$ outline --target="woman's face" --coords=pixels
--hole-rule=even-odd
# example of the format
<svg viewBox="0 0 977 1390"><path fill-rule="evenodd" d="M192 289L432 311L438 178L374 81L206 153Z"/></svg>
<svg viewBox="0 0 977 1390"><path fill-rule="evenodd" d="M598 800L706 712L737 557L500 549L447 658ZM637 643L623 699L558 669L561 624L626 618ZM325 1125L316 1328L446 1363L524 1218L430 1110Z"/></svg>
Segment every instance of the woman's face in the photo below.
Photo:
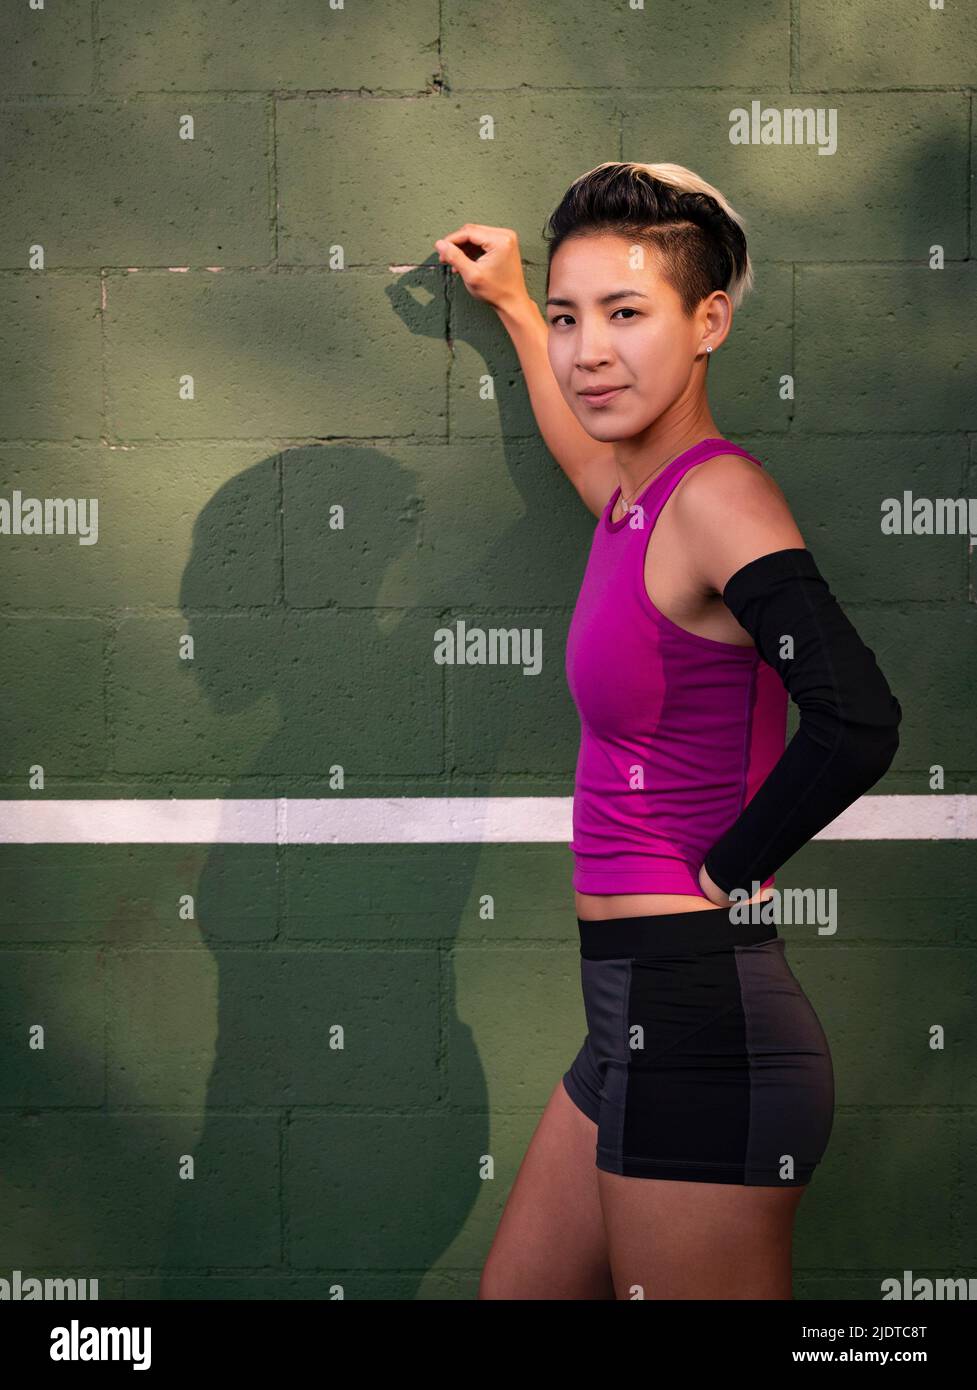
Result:
<svg viewBox="0 0 977 1390"><path fill-rule="evenodd" d="M659 418L688 388L697 353L701 353L709 325L701 311L687 319L677 293L659 272L655 255L648 247L612 233L568 238L553 256L546 309L549 361L564 396L582 426L594 438L607 443L637 435ZM623 388L610 395L586 395L597 387Z"/></svg>

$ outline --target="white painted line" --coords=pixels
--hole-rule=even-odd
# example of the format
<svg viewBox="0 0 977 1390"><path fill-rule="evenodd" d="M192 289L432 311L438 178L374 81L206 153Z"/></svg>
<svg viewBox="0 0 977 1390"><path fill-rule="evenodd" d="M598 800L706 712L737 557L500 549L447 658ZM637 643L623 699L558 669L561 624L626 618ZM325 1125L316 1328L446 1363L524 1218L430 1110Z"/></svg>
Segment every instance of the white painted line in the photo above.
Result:
<svg viewBox="0 0 977 1390"><path fill-rule="evenodd" d="M572 797L492 797L207 799L27 800L0 801L0 844L205 843L291 844L568 843L572 836ZM864 796L813 838L817 840L968 840L977 838L977 795Z"/></svg>
<svg viewBox="0 0 977 1390"><path fill-rule="evenodd" d="M342 843L395 843L568 842L572 834L572 799L564 797L499 797L457 798L389 798L332 800L288 799L285 803L285 844Z"/></svg>
<svg viewBox="0 0 977 1390"><path fill-rule="evenodd" d="M820 839L861 840L965 840L977 837L977 795L928 795L865 796L852 805L814 838Z"/></svg>
<svg viewBox="0 0 977 1390"><path fill-rule="evenodd" d="M276 800L179 799L159 800L128 799L106 800L0 801L0 843L276 843Z"/></svg>

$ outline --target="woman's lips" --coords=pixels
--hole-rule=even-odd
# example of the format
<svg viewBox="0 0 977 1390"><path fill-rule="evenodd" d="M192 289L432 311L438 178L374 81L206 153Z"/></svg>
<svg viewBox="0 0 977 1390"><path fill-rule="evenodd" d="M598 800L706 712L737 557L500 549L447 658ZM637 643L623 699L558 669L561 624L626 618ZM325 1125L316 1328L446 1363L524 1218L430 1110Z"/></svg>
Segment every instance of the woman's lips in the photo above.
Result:
<svg viewBox="0 0 977 1390"><path fill-rule="evenodd" d="M581 393L582 399L591 406L602 406L615 398L627 388L622 386L608 391L593 394L589 393Z"/></svg>

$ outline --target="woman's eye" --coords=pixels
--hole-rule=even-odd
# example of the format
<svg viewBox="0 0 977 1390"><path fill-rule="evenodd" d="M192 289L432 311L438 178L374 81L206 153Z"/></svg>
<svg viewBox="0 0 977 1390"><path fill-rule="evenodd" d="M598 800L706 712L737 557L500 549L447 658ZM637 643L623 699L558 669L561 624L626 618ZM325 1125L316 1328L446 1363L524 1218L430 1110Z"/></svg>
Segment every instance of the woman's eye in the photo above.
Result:
<svg viewBox="0 0 977 1390"><path fill-rule="evenodd" d="M563 318L571 322L571 316L568 314L560 314L553 317L550 321L551 326L556 326ZM635 316L639 316L638 312L631 308L621 308L614 313L626 313Z"/></svg>

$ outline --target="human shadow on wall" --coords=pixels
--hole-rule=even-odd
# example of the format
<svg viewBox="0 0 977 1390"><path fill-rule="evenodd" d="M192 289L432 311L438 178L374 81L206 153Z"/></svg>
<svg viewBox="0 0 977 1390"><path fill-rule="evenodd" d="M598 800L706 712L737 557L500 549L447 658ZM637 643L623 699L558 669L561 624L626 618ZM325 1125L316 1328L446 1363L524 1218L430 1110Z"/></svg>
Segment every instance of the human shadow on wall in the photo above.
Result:
<svg viewBox="0 0 977 1390"><path fill-rule="evenodd" d="M193 1147L195 1178L175 1206L160 1272L193 1276L203 1264L237 1264L287 1276L316 1274L360 1297L382 1296L384 1270L398 1298L414 1298L424 1273L456 1239L480 1191L479 1163L491 1140L485 1077L469 1026L459 1018L450 945L471 903L482 847L477 843L442 846L287 845L274 852L281 904L275 937L230 941L219 910L226 867L220 843L209 851L197 888L197 925L217 973L217 1033L202 1134ZM279 727L225 791L227 800L273 794L300 797L397 796L442 763L442 669L433 664L433 635L447 605L415 586L408 608L379 593L385 576L416 545L423 503L414 474L371 446L299 447L265 459L222 486L197 519L180 602L196 646L191 672L211 708L230 717L271 693L279 711ZM215 594L233 595L257 563L254 546L273 533L247 510L269 494L269 472L288 482L278 602L246 613L214 610ZM528 489L536 496L519 520L482 535L477 560L454 560L456 566L512 566L513 557L534 555L533 531L553 527L554 483L537 475ZM257 1191L248 1138L239 1146L233 1127L246 1115L280 1127L282 1239L259 1210L262 1195L277 1211L278 1191ZM477 773L466 777L465 795L488 795L506 735L505 720L488 720L480 736ZM437 295L425 311L408 293L405 276L390 299L408 295L412 329L444 337L444 304ZM251 1244L217 1241L224 1255L207 1260L217 1231L249 1222L251 1209L262 1232ZM438 592L474 593L478 576L438 571ZM329 530L330 509L341 501L347 513L342 533ZM329 1028L346 1027L344 1050L329 1049ZM345 789L329 790L330 768L344 767ZM570 773L576 732L568 721L565 755ZM506 439L506 403L500 403L502 440Z"/></svg>
<svg viewBox="0 0 977 1390"><path fill-rule="evenodd" d="M227 1232L252 1206L241 1194L250 1190L261 1231L236 1256L253 1271L324 1275L360 1297L371 1287L356 1271L421 1270L431 1265L463 1226L478 1191L478 1157L487 1151L488 1119L485 1080L469 1029L457 1019L451 978L441 970L432 939L448 936L466 902L477 846L457 846L452 874L438 879L441 912L425 927L410 896L412 870L404 846L255 847L255 867L273 853L280 917L266 940L230 939L219 896L226 880L222 845L208 852L197 888L196 914L201 940L212 951L217 975L217 1035L200 1140L193 1147L195 1177L180 1194L162 1268L191 1274L218 1247L226 1253ZM422 647L418 622L406 642L377 629L374 595L365 586L351 608L286 608L281 602L248 613L213 612L214 575L233 593L235 573L266 559L229 539L270 534L258 516L248 528L251 499L269 497L267 478L289 466L288 455L264 460L230 480L212 497L195 524L193 547L182 581L181 606L195 643L192 673L211 709L230 717L271 693L280 713L278 730L226 789L226 799L266 796L272 783L277 793L295 797L401 795L396 779L428 745L406 723L428 713L417 698L391 708L391 697L433 690L430 641ZM319 448L298 451L305 476L304 501L322 522L315 552L289 556L316 565L317 589L349 597L352 571L361 586L370 574L379 585L396 546L411 543L412 481L402 468L372 448ZM234 1115L281 1127L283 1246L258 1213L262 1194L272 1209L280 1202L277 1178L269 1191L256 1190L275 1175L275 1154L264 1165L247 1140L234 1144ZM375 512L364 521L349 500L375 490L390 501L387 528ZM466 1111L446 1108L439 1046L451 1057L451 1098ZM341 501L348 509L345 534L327 530L330 507ZM346 788L329 791L330 768L342 765ZM342 1051L330 1047L330 1028L341 1025L346 1039ZM377 908L396 901L399 876L404 917ZM444 1044L438 1042L438 1015L447 1021ZM257 1151L269 1158L268 1143L255 1133Z"/></svg>

